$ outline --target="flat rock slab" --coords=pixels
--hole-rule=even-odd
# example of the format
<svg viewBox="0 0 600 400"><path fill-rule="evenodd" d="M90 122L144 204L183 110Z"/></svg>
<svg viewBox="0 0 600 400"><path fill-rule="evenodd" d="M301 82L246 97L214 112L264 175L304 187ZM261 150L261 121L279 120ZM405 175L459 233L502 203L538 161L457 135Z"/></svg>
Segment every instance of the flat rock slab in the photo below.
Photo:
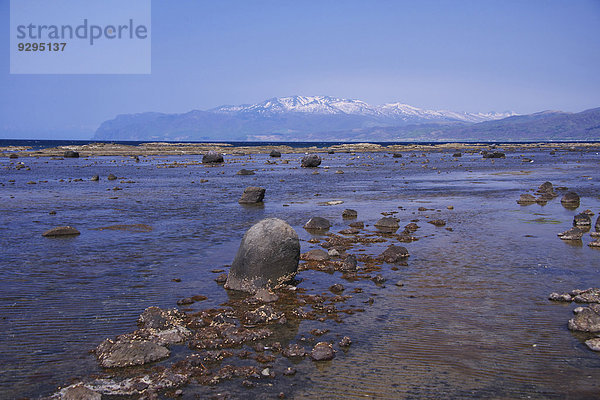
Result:
<svg viewBox="0 0 600 400"><path fill-rule="evenodd" d="M134 232L150 232L154 229L150 226L145 224L119 224L97 228L95 229L100 231L107 230L121 231Z"/></svg>
<svg viewBox="0 0 600 400"><path fill-rule="evenodd" d="M169 349L152 341L122 338L115 341L108 339L104 341L96 348L95 352L101 365L106 368L125 367L144 364L166 358L170 355Z"/></svg>
<svg viewBox="0 0 600 400"><path fill-rule="evenodd" d="M42 236L46 237L50 237L71 236L80 235L80 232L76 229L70 226L62 226L60 227L52 228L52 229L45 231L42 235Z"/></svg>

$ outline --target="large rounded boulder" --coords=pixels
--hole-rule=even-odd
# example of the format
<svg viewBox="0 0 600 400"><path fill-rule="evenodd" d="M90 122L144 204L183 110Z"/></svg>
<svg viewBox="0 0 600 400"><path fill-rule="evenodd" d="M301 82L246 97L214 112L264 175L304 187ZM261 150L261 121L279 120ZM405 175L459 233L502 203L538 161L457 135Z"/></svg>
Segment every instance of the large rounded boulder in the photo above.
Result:
<svg viewBox="0 0 600 400"><path fill-rule="evenodd" d="M318 167L321 163L322 162L321 157L315 154L311 154L303 157L301 161L301 166L305 168L314 168Z"/></svg>
<svg viewBox="0 0 600 400"><path fill-rule="evenodd" d="M209 151L208 153L204 154L202 159L202 163L208 164L223 163L224 159L222 154L214 151Z"/></svg>
<svg viewBox="0 0 600 400"><path fill-rule="evenodd" d="M250 228L244 236L231 267L224 288L254 293L260 288L274 287L291 279L297 272L300 254L300 245L298 236L294 229L283 220L275 218L269 218L261 221Z"/></svg>

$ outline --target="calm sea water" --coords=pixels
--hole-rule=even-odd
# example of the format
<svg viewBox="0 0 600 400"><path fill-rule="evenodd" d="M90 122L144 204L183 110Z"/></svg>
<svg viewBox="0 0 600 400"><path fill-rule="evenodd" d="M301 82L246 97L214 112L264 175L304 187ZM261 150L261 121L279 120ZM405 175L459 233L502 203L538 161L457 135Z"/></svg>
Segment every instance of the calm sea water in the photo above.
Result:
<svg viewBox="0 0 600 400"><path fill-rule="evenodd" d="M588 235L581 244L561 242L555 235L571 226L574 215L588 208L600 214L598 152L529 151L507 154L507 159L485 160L473 153L454 160L450 153L407 153L399 160L385 153L324 155L319 174L298 167L301 155L285 155L273 165L266 155L227 157L224 166L206 167L197 156L142 157L139 163L127 157L98 157L58 160L27 158L0 160L0 398L37 397L52 394L58 387L101 371L89 351L105 338L134 330L137 317L148 306L174 307L178 299L198 294L210 297L197 308L217 306L229 298L209 270L229 264L245 231L262 218L277 217L288 221L302 237L302 252L317 247L302 226L311 216L323 216L333 222L332 233L347 227L340 214L346 208L355 208L369 231L382 213L395 211L401 226L419 218L418 242L405 244L411 254L407 264L394 271L386 264L380 273L389 281L382 288L369 281L345 282L336 274L307 271L300 272L301 287L318 294L339 281L350 291L357 286L364 290L347 302L365 308L365 312L347 316L342 323L305 321L286 334L294 342L315 327L331 329L321 340L335 340L345 334L354 340L348 352L339 352L333 362L317 365L307 359L297 364L295 377L277 377L268 385L246 390L237 379L214 388L184 387L184 398L227 391L234 397L271 397L282 391L292 398L596 398L600 390L600 356L583 345L584 338L566 329L574 305L548 302L549 292L600 286L600 251L587 247ZM579 210L565 210L557 198L546 205L518 206L515 199L547 180L580 193L582 200ZM236 202L246 186L263 186L267 189L264 207L242 207ZM82 231L79 237L52 240L41 236L46 229L69 224ZM152 225L152 232L139 233L95 230L106 225L138 223ZM390 242L359 246L356 250L377 256ZM426 224L427 219L444 218L452 231ZM256 176L237 176L240 168L255 169ZM320 206L320 201L343 200L340 206ZM15 169L16 162L24 162L31 170ZM89 181L94 174L102 176L100 182ZM534 159L533 163L521 162L522 156ZM120 180L105 180L111 172Z"/></svg>

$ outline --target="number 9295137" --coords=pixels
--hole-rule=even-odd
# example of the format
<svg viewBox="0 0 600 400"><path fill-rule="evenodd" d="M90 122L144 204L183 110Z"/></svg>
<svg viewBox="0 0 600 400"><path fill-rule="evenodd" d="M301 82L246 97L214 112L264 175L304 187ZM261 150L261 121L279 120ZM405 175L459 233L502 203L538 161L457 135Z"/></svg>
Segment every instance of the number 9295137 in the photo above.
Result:
<svg viewBox="0 0 600 400"><path fill-rule="evenodd" d="M20 42L17 46L18 51L25 51L29 52L31 51L36 52L53 51L57 52L60 51L64 51L67 43L65 42L54 42L40 43Z"/></svg>

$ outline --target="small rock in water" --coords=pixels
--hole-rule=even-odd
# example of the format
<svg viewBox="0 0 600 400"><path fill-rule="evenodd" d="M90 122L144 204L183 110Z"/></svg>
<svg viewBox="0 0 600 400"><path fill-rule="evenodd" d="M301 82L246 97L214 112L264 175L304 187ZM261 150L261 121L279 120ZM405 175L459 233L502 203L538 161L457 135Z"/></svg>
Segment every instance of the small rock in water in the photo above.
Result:
<svg viewBox="0 0 600 400"><path fill-rule="evenodd" d="M517 200L517 203L520 205L530 205L535 203L536 202L536 198L533 195L529 194L521 194L519 200Z"/></svg>
<svg viewBox="0 0 600 400"><path fill-rule="evenodd" d="M353 219L357 218L357 211L352 209L345 209L342 213L342 218L347 219Z"/></svg>
<svg viewBox="0 0 600 400"><path fill-rule="evenodd" d="M549 300L555 301L566 302L570 302L572 301L572 297L568 294L561 294L554 292L549 295Z"/></svg>
<svg viewBox="0 0 600 400"><path fill-rule="evenodd" d="M339 257L340 255L339 251L336 249L329 249L328 251L328 255L331 257Z"/></svg>
<svg viewBox="0 0 600 400"><path fill-rule="evenodd" d="M207 164L214 163L222 163L224 162L223 155L217 152L213 151L209 151L207 154L203 155L202 162L203 163L209 163Z"/></svg>
<svg viewBox="0 0 600 400"><path fill-rule="evenodd" d="M282 355L287 358L298 357L303 357L307 354L305 348L297 344L290 344L282 351Z"/></svg>
<svg viewBox="0 0 600 400"><path fill-rule="evenodd" d="M301 166L305 168L314 168L318 167L321 163L322 161L321 159L318 155L314 154L310 154L312 155L307 155L302 158L301 162Z"/></svg>
<svg viewBox="0 0 600 400"><path fill-rule="evenodd" d="M377 275L371 279L374 283L379 284L377 285L385 283L386 279L381 275L379 274Z"/></svg>
<svg viewBox="0 0 600 400"><path fill-rule="evenodd" d="M483 158L489 159L490 158L506 158L505 153L499 152L495 151L497 152L490 152L492 153L486 152L484 155L483 153Z"/></svg>
<svg viewBox="0 0 600 400"><path fill-rule="evenodd" d="M351 337L345 336L340 340L339 345L341 347L349 347L352 342L350 338Z"/></svg>
<svg viewBox="0 0 600 400"><path fill-rule="evenodd" d="M574 227L568 230L557 234L561 240L577 240L581 239L584 233L581 229L577 227Z"/></svg>
<svg viewBox="0 0 600 400"><path fill-rule="evenodd" d="M585 227L589 227L591 224L591 219L588 215L584 213L580 213L580 214L575 215L573 221L573 226L581 227L581 226Z"/></svg>
<svg viewBox="0 0 600 400"><path fill-rule="evenodd" d="M96 355L102 366L106 368L125 367L144 364L166 358L170 355L169 349L152 341L140 339L132 339L125 337L115 339L116 341L109 339L104 340L95 350Z"/></svg>
<svg viewBox="0 0 600 400"><path fill-rule="evenodd" d="M393 158L402 158L403 155L400 153L393 153Z"/></svg>
<svg viewBox="0 0 600 400"><path fill-rule="evenodd" d="M455 153L454 152L452 156L455 157L462 157L462 153L458 152Z"/></svg>
<svg viewBox="0 0 600 400"><path fill-rule="evenodd" d="M374 224L376 228L386 233L393 233L398 230L399 226L397 219L392 217L383 217Z"/></svg>
<svg viewBox="0 0 600 400"><path fill-rule="evenodd" d="M379 256L387 263L396 263L403 260L409 256L409 252L406 248L402 246L391 245Z"/></svg>
<svg viewBox="0 0 600 400"><path fill-rule="evenodd" d="M344 287L343 285L338 283L333 285L328 289L334 293L340 293L344 291Z"/></svg>
<svg viewBox="0 0 600 400"><path fill-rule="evenodd" d="M248 175L254 175L255 173L254 171L246 169L242 169L237 172L237 175L247 176Z"/></svg>
<svg viewBox="0 0 600 400"><path fill-rule="evenodd" d="M91 179L91 181L98 181L100 180L99 175L94 175Z"/></svg>
<svg viewBox="0 0 600 400"><path fill-rule="evenodd" d="M111 180L115 180L118 178L113 174L112 173L108 175L107 178L108 180L113 181Z"/></svg>
<svg viewBox="0 0 600 400"><path fill-rule="evenodd" d="M262 203L264 198L265 192L265 188L259 187L247 187L244 191L241 197L238 202L241 204L253 204Z"/></svg>
<svg viewBox="0 0 600 400"><path fill-rule="evenodd" d="M261 221L250 228L244 236L231 267L224 288L254 293L261 287L274 287L292 278L297 272L300 253L300 247L298 235L291 226L281 219L269 218Z"/></svg>
<svg viewBox="0 0 600 400"><path fill-rule="evenodd" d="M364 222L360 221L356 221L358 222L353 222L349 224L349 226L355 228L359 229L363 229L364 227Z"/></svg>
<svg viewBox="0 0 600 400"><path fill-rule="evenodd" d="M78 230L70 226L62 226L60 227L53 228L49 230L48 230L42 234L42 236L47 237L68 236L72 236L81 234Z"/></svg>
<svg viewBox="0 0 600 400"><path fill-rule="evenodd" d="M280 152L276 150L272 150L269 155L271 157L277 158L281 157L281 153Z"/></svg>
<svg viewBox="0 0 600 400"><path fill-rule="evenodd" d="M565 208L570 209L574 209L580 206L580 197L574 192L567 192L561 199L561 203Z"/></svg>
<svg viewBox="0 0 600 400"><path fill-rule="evenodd" d="M357 267L357 260L355 256L353 255L348 255L343 262L342 267L341 266L342 271L356 271Z"/></svg>
<svg viewBox="0 0 600 400"><path fill-rule="evenodd" d="M313 217L304 225L304 229L309 230L313 230L318 231L323 230L327 230L331 227L331 223L326 219L321 217Z"/></svg>
<svg viewBox="0 0 600 400"><path fill-rule="evenodd" d="M224 284L227 280L228 279L228 275L224 273L223 273L219 275L213 280L219 284Z"/></svg>
<svg viewBox="0 0 600 400"><path fill-rule="evenodd" d="M407 231L412 232L413 232L419 229L419 227L416 223L412 222L408 224L403 228Z"/></svg>
<svg viewBox="0 0 600 400"><path fill-rule="evenodd" d="M311 352L311 358L315 361L325 361L333 359L335 356L333 348L331 344L326 342L318 342L315 346Z"/></svg>
<svg viewBox="0 0 600 400"><path fill-rule="evenodd" d="M64 158L79 158L79 153L75 151L69 150L67 151L65 151L63 155Z"/></svg>
<svg viewBox="0 0 600 400"><path fill-rule="evenodd" d="M313 249L301 255L301 259L307 261L324 261L329 259L329 253L321 249Z"/></svg>
<svg viewBox="0 0 600 400"><path fill-rule="evenodd" d="M435 226L444 226L446 225L446 221L441 219L435 219L427 222Z"/></svg>
<svg viewBox="0 0 600 400"><path fill-rule="evenodd" d="M600 352L600 338L595 338L587 340L586 339L585 343L588 347L589 348L594 351Z"/></svg>
<svg viewBox="0 0 600 400"><path fill-rule="evenodd" d="M568 322L568 329L575 331L589 332L593 333L600 332L600 316L597 311L600 311L600 304L593 304L589 306L591 307L586 307L578 313Z"/></svg>

